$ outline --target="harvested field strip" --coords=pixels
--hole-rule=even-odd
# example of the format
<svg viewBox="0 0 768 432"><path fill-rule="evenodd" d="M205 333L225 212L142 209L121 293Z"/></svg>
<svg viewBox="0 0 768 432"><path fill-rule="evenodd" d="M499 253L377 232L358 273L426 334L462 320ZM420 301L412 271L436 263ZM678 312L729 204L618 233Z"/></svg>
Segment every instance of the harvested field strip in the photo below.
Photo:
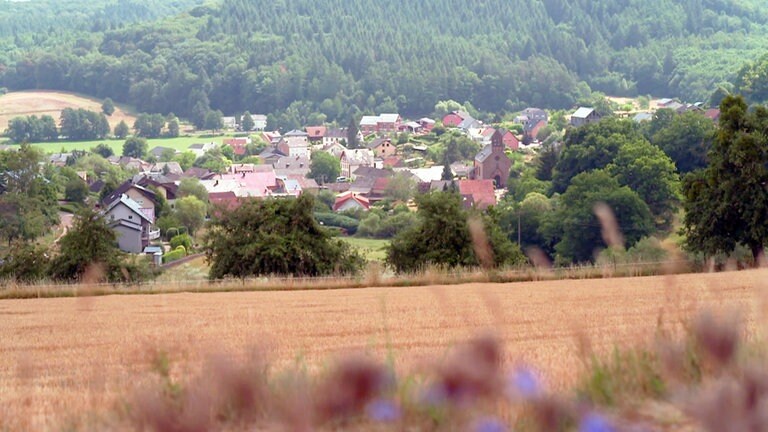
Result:
<svg viewBox="0 0 768 432"><path fill-rule="evenodd" d="M140 295L0 301L0 324L5 332L0 344L0 429L23 430L60 430L59 426L73 416L108 411L148 376L150 354L161 349L169 354L174 375L184 374L198 369L206 356L214 352L244 353L249 347L260 346L276 370L298 364L313 369L322 368L335 355L353 350L364 350L383 358L391 355L399 371L408 372L441 357L451 345L485 329L494 329L506 343L508 363L523 361L542 369L550 385L561 390L573 384L581 367L576 336L585 335L601 353L615 346L637 345L652 340L658 317L673 323L704 307L743 309L750 333L757 329L757 307L763 299L768 269L743 272L615 279L550 281L507 284L488 284L319 291Z"/></svg>

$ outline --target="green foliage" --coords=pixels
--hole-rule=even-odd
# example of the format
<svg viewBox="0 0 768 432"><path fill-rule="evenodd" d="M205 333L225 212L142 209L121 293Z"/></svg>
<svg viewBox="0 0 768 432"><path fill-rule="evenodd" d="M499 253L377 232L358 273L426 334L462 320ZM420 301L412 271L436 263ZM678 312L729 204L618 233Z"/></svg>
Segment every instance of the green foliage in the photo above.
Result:
<svg viewBox="0 0 768 432"><path fill-rule="evenodd" d="M712 146L712 142L715 136L716 128L712 120L696 112L687 112L680 115L674 115L665 125L661 125L658 130L648 139L655 145L661 148L675 163L679 173L684 174L707 166L707 154ZM656 116L652 121L652 128L657 120Z"/></svg>
<svg viewBox="0 0 768 432"><path fill-rule="evenodd" d="M171 116L167 122L167 126L168 130L166 136L170 138L174 138L180 136L180 128L179 119L175 116Z"/></svg>
<svg viewBox="0 0 768 432"><path fill-rule="evenodd" d="M30 142L48 142L58 140L58 130L54 119L48 115L44 115L39 118L34 115L24 117L16 117L10 120L6 134L14 143Z"/></svg>
<svg viewBox="0 0 768 432"><path fill-rule="evenodd" d="M686 237L686 245L690 250L706 254L729 253L739 244L747 245L756 260L762 252L768 238L768 190L768 139L764 133L768 120L768 110L761 106L752 111L748 110L744 98L740 96L728 96L722 101L720 124L712 149L709 154L709 164L705 169L689 173L684 179L683 187L685 216L683 231Z"/></svg>
<svg viewBox="0 0 768 432"><path fill-rule="evenodd" d="M218 110L214 111L212 110L207 112L204 119L204 123L203 128L210 130L214 132L223 128L223 115L221 111Z"/></svg>
<svg viewBox="0 0 768 432"><path fill-rule="evenodd" d="M341 171L340 161L332 155L330 153L317 151L312 153L311 157L310 170L306 177L316 180L319 184L323 184L327 182L334 182L339 175Z"/></svg>
<svg viewBox="0 0 768 432"><path fill-rule="evenodd" d="M408 173L396 173L389 181L384 191L385 197L389 198L395 201L408 202L413 197L416 192L416 183Z"/></svg>
<svg viewBox="0 0 768 432"><path fill-rule="evenodd" d="M329 212L315 212L314 215L317 222L326 227L334 227L343 229L348 235L354 235L358 228L360 222L356 219L344 214Z"/></svg>
<svg viewBox="0 0 768 432"><path fill-rule="evenodd" d="M331 238L329 233L316 222L312 212L314 201L312 196L305 194L296 199L246 200L241 207L214 220L205 239L206 253L211 264L210 277L214 279L228 276L239 277L270 275L316 276L354 273L360 271L364 260L346 244L340 240Z"/></svg>
<svg viewBox="0 0 768 432"><path fill-rule="evenodd" d="M135 132L135 136L139 137L152 138L160 137L166 121L164 117L160 114L150 114L142 113L138 115L133 127Z"/></svg>
<svg viewBox="0 0 768 432"><path fill-rule="evenodd" d="M114 129L114 136L119 139L125 139L128 135L130 132L129 126L127 124L124 120L120 120L122 121L116 125Z"/></svg>
<svg viewBox="0 0 768 432"><path fill-rule="evenodd" d="M105 115L110 116L115 112L115 107L114 103L111 98L107 97L109 98L105 98L101 105L102 111Z"/></svg>
<svg viewBox="0 0 768 432"><path fill-rule="evenodd" d="M71 140L86 140L101 139L106 138L110 131L108 122L104 114L82 109L65 108L61 113L60 126L60 134Z"/></svg>
<svg viewBox="0 0 768 432"><path fill-rule="evenodd" d="M176 203L175 215L179 222L188 229L191 234L193 234L203 225L207 211L207 207L206 202L199 199L195 196L190 195L177 200Z"/></svg>
<svg viewBox="0 0 768 432"><path fill-rule="evenodd" d="M204 168L216 173L221 173L225 172L232 162L225 157L220 148L215 148L207 151L203 156L196 158L192 166Z"/></svg>
<svg viewBox="0 0 768 432"><path fill-rule="evenodd" d="M375 210L368 212L360 221L356 235L359 237L376 238L391 238L406 230L417 223L417 214L406 209L405 211L397 212L386 212Z"/></svg>
<svg viewBox="0 0 768 432"><path fill-rule="evenodd" d="M107 158L114 155L114 152L111 146L101 143L96 146L90 150L91 152L99 155L104 158Z"/></svg>
<svg viewBox="0 0 768 432"><path fill-rule="evenodd" d="M531 192L521 202L517 203L507 201L500 204L497 209L500 228L514 244L518 242L521 250L526 251L533 247L537 248L551 256L554 252L554 245L549 243L549 239L543 234L542 226L545 220L552 218L555 209L553 201L541 193Z"/></svg>
<svg viewBox="0 0 768 432"><path fill-rule="evenodd" d="M145 157L147 153L148 149L148 145L147 141L143 138L135 137L131 137L126 140L123 145L122 154L124 156L132 157L141 159Z"/></svg>
<svg viewBox="0 0 768 432"><path fill-rule="evenodd" d="M208 193L205 187L200 182L197 178L186 177L181 179L179 186L177 190L177 197L181 198L189 196L193 196L202 202L208 202Z"/></svg>
<svg viewBox="0 0 768 432"><path fill-rule="evenodd" d="M653 232L653 219L649 208L638 195L627 186L621 186L616 179L603 170L581 173L574 177L566 192L560 197L558 210L548 222L549 226L543 229L548 237L557 241L555 249L561 262L586 262L594 260L596 251L606 248L607 244L603 238L603 227L595 214L595 206L599 203L604 203L611 209L617 224L615 228L623 237L626 245L631 246L641 239Z"/></svg>
<svg viewBox="0 0 768 432"><path fill-rule="evenodd" d="M54 279L66 281L79 281L89 269L97 273L90 276L97 280L120 281L127 279L121 270L122 253L117 247L116 234L107 224L103 216L93 210L86 208L76 214L72 227L67 232L59 241L60 253L51 261L51 275ZM100 271L95 270L94 266L100 266Z"/></svg>
<svg viewBox="0 0 768 432"><path fill-rule="evenodd" d="M187 234L179 234L171 238L170 243L171 248L175 250L181 245L186 251L190 251L192 248L193 241L191 236Z"/></svg>
<svg viewBox="0 0 768 432"><path fill-rule="evenodd" d="M252 117L250 112L249 111L245 111L245 112L242 116L241 127L243 131L250 131L254 129L255 124Z"/></svg>
<svg viewBox="0 0 768 432"><path fill-rule="evenodd" d="M18 282L34 282L43 279L47 276L49 261L46 248L32 243L20 242L12 245L7 255L3 257L3 262L0 266L0 280L14 280Z"/></svg>
<svg viewBox="0 0 768 432"><path fill-rule="evenodd" d="M86 197L88 196L89 192L87 184L81 179L78 177L70 179L66 184L65 189L65 199L72 202L79 203L84 203Z"/></svg>
<svg viewBox="0 0 768 432"><path fill-rule="evenodd" d="M430 265L436 265L450 267L472 267L480 264L474 248L468 220L469 214L462 207L461 197L457 193L445 192L434 192L417 197L418 210L416 223L393 238L387 250L386 263L398 273L418 271ZM487 237L489 244L482 244L476 239L478 248L490 248L493 261L496 266L521 262L523 258L518 248L512 245L507 238L503 237L494 216L482 216L482 229Z"/></svg>
<svg viewBox="0 0 768 432"><path fill-rule="evenodd" d="M171 251L164 254L163 257L163 263L169 263L184 258L187 254L186 250L184 246L178 246Z"/></svg>
<svg viewBox="0 0 768 432"><path fill-rule="evenodd" d="M178 162L181 168L185 171L194 165L196 159L196 155L193 152L187 151L173 155L172 161Z"/></svg>
<svg viewBox="0 0 768 432"><path fill-rule="evenodd" d="M438 161L444 165L449 165L457 161L472 160L480 149L480 145L459 131L455 130L451 130L441 135L436 145L430 147L429 151L433 160Z"/></svg>

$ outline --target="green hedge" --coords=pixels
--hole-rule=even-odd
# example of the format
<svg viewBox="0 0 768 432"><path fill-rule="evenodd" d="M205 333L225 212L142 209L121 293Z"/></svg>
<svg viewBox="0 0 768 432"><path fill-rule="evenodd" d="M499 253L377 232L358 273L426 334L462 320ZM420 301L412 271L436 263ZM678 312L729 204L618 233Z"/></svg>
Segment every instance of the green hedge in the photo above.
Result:
<svg viewBox="0 0 768 432"><path fill-rule="evenodd" d="M163 255L163 263L166 264L186 257L186 249L182 246L180 246L175 249Z"/></svg>
<svg viewBox="0 0 768 432"><path fill-rule="evenodd" d="M359 221L351 217L335 213L321 213L317 212L314 214L316 220L323 225L327 227L336 227L344 229L349 235L353 235L357 230L359 223Z"/></svg>

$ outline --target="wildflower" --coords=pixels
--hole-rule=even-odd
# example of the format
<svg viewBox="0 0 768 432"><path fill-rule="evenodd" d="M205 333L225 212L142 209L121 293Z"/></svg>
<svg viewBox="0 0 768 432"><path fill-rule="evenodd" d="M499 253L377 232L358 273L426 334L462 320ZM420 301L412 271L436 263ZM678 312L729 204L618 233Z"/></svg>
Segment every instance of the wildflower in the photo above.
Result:
<svg viewBox="0 0 768 432"><path fill-rule="evenodd" d="M527 400L533 399L539 397L542 393L542 386L538 376L532 369L521 367L516 370L508 377L507 388L508 396L518 396Z"/></svg>
<svg viewBox="0 0 768 432"><path fill-rule="evenodd" d="M473 426L471 430L475 432L505 432L508 430L505 424L496 418L484 418L477 421Z"/></svg>
<svg viewBox="0 0 768 432"><path fill-rule="evenodd" d="M599 415L594 413L590 413L585 416L582 420L579 426L579 432L616 432L616 428L605 418Z"/></svg>
<svg viewBox="0 0 768 432"><path fill-rule="evenodd" d="M368 404L366 411L368 417L377 422L393 422L399 419L401 415L401 411L398 405L393 401L385 399L377 399Z"/></svg>

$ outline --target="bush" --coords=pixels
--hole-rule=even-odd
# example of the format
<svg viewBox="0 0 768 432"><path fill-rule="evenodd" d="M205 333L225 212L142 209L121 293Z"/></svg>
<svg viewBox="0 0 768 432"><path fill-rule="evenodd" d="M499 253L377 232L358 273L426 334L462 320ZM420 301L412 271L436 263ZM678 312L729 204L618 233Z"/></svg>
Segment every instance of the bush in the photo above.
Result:
<svg viewBox="0 0 768 432"><path fill-rule="evenodd" d="M163 255L163 263L166 264L186 257L186 251L184 246L180 246L169 252Z"/></svg>
<svg viewBox="0 0 768 432"><path fill-rule="evenodd" d="M352 235L356 232L359 225L359 221L351 217L334 213L315 213L315 218L318 222L327 227L334 227L343 228L348 234Z"/></svg>
<svg viewBox="0 0 768 432"><path fill-rule="evenodd" d="M179 246L183 247L186 251L190 251L192 247L193 241L192 237L187 234L180 234L173 237L170 241L170 245L172 250L176 250Z"/></svg>
<svg viewBox="0 0 768 432"><path fill-rule="evenodd" d="M44 279L46 277L49 266L49 260L46 254L46 249L35 245L22 243L23 244L14 244L8 255L4 257L2 264L0 264L0 279L11 279L20 282L32 282Z"/></svg>

